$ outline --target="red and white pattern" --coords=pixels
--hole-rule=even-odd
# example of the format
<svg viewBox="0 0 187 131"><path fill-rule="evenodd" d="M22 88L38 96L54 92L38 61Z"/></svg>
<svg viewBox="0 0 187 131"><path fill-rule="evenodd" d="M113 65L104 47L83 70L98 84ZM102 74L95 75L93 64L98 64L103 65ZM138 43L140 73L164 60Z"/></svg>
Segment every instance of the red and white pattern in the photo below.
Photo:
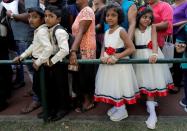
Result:
<svg viewBox="0 0 187 131"><path fill-rule="evenodd" d="M111 104L117 107L119 107L125 104L135 104L137 99L140 98L140 94L138 93L136 94L135 95L135 96L128 98L124 98L126 97L116 99L111 97L112 96L104 96L100 95L100 96L95 95L94 98L95 101L97 102L101 102Z"/></svg>
<svg viewBox="0 0 187 131"><path fill-rule="evenodd" d="M149 97L153 97L158 96L162 97L163 96L167 96L168 94L168 89L173 89L174 88L174 84L169 84L168 83L167 88L160 90L157 89L153 90L149 90L146 88L142 87L140 88L140 92L141 94L145 94Z"/></svg>

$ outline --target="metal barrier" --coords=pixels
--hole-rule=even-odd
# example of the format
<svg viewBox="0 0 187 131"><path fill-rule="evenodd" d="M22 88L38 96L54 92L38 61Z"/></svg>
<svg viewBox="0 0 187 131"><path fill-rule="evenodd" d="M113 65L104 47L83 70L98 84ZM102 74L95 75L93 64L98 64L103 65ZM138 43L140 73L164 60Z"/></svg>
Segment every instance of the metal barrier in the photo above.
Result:
<svg viewBox="0 0 187 131"><path fill-rule="evenodd" d="M40 75L41 81L40 80L41 94L42 104L44 115L44 119L43 117L44 122L47 122L47 118L48 112L47 107L46 94L45 83L44 79L45 73L43 67L41 67ZM149 59L119 59L121 60L117 61L117 64L150 64L148 60ZM158 59L156 63L154 64L158 64L175 63L187 63L187 59L175 58L173 59ZM81 64L101 64L101 60L99 59L92 59L90 60L78 60L78 63ZM0 60L0 64L16 64L11 61L13 60ZM31 64L32 62L32 60L25 60L21 63L24 64ZM61 63L63 64L67 64L70 62L67 60L65 60Z"/></svg>
<svg viewBox="0 0 187 131"><path fill-rule="evenodd" d="M123 64L121 63L128 64L150 64L148 60L149 59L121 59L117 61L117 64ZM179 58L176 58L172 59L158 59L156 63L154 64L161 63L163 64L168 63L187 63L187 59ZM81 60L78 60L78 63L83 64L101 64L101 63L100 59L96 59L86 60L79 59ZM0 64L16 64L11 61L13 60L0 60ZM25 60L21 63L26 64L30 64L33 62L30 60ZM66 64L70 62L67 60L65 60L61 63L66 63Z"/></svg>

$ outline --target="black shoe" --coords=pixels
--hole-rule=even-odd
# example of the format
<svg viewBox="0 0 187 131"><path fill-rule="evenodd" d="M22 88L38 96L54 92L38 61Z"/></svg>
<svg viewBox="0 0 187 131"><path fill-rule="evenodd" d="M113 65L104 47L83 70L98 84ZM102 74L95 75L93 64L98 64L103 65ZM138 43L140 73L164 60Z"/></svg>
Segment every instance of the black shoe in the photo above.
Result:
<svg viewBox="0 0 187 131"><path fill-rule="evenodd" d="M41 115L37 117L42 117L40 118L44 119L45 122L53 122L53 119L56 118L57 114L56 116L57 112L58 111L52 110L50 112L49 110L47 116L45 116L44 112L39 113L38 115Z"/></svg>
<svg viewBox="0 0 187 131"><path fill-rule="evenodd" d="M4 110L8 107L8 103L6 101L5 103L0 105L0 112Z"/></svg>
<svg viewBox="0 0 187 131"><path fill-rule="evenodd" d="M57 121L63 118L64 116L65 118L65 114L66 116L69 112L70 111L61 110L58 112L57 113L55 116L52 116L51 121Z"/></svg>
<svg viewBox="0 0 187 131"><path fill-rule="evenodd" d="M44 112L43 111L37 114L37 118L42 119L44 118Z"/></svg>
<svg viewBox="0 0 187 131"><path fill-rule="evenodd" d="M20 83L16 83L13 87L13 89L17 89L25 86L25 82L18 82Z"/></svg>
<svg viewBox="0 0 187 131"><path fill-rule="evenodd" d="M46 116L45 115L43 111L37 114L37 118L42 119ZM47 118L48 119L50 119L56 116L56 114L54 113L50 113Z"/></svg>

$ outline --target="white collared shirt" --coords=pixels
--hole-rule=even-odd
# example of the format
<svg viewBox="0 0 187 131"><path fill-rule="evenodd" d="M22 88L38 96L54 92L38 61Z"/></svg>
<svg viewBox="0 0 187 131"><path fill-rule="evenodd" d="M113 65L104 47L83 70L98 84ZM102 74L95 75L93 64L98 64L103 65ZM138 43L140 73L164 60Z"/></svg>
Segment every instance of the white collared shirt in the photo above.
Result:
<svg viewBox="0 0 187 131"><path fill-rule="evenodd" d="M51 54L55 55L51 58L51 62L54 64L58 62L58 61L62 61L66 55L67 56L69 53L69 47L68 42L69 36L67 32L63 29L58 29L55 31L55 35L57 42L56 44L55 41L53 37L53 31L56 26L60 24L58 24L49 29L51 41L53 48L53 53Z"/></svg>
<svg viewBox="0 0 187 131"><path fill-rule="evenodd" d="M51 44L50 39L49 30L46 24L44 24L40 26L36 29L35 29L34 33L34 37L32 43L28 48L28 49L24 51L25 52L20 55L21 59L25 58L31 55L38 60L35 61L35 64L39 66L44 63L47 62L52 53L53 49L52 45Z"/></svg>

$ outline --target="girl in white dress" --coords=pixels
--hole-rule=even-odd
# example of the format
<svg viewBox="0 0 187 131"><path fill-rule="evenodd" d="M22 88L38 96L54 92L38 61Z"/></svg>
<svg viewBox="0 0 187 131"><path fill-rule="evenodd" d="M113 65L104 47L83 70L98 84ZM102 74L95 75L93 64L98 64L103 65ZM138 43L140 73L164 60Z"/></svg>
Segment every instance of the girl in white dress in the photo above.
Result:
<svg viewBox="0 0 187 131"><path fill-rule="evenodd" d="M167 64L136 64L135 63L134 67L140 91L142 93L147 95L147 100L146 104L147 106L147 110L150 115L147 120L146 123L148 128L153 129L154 129L157 121L157 115L156 117L155 107L157 104L154 100L155 96L166 96L167 94L167 89L169 88L173 88L173 82L172 77ZM141 59L149 59L149 63L155 63L157 60L157 58L164 58L163 54L158 46L157 39L157 35L155 25L152 25L153 19L153 14L152 9L148 6L143 6L139 8L137 18L137 27L135 31L135 43L136 51L134 55L134 58Z"/></svg>
<svg viewBox="0 0 187 131"><path fill-rule="evenodd" d="M128 36L126 30L119 26L119 25L123 20L123 12L119 6L112 4L106 7L105 17L105 21L106 21L110 28L106 31L104 38L104 44L101 55L101 61L106 64L100 64L96 77L96 81L95 85L96 87L95 91L95 95L94 97L96 102L102 102L106 103L111 104L115 107L110 108L107 113L111 120L114 121L119 121L123 119L128 117L128 114L126 109L125 104L134 104L136 103L136 99L139 95L139 91L138 86L133 68L131 64L115 64L118 60L119 59L129 59L129 55L131 55L135 50L135 48L132 42Z"/></svg>

